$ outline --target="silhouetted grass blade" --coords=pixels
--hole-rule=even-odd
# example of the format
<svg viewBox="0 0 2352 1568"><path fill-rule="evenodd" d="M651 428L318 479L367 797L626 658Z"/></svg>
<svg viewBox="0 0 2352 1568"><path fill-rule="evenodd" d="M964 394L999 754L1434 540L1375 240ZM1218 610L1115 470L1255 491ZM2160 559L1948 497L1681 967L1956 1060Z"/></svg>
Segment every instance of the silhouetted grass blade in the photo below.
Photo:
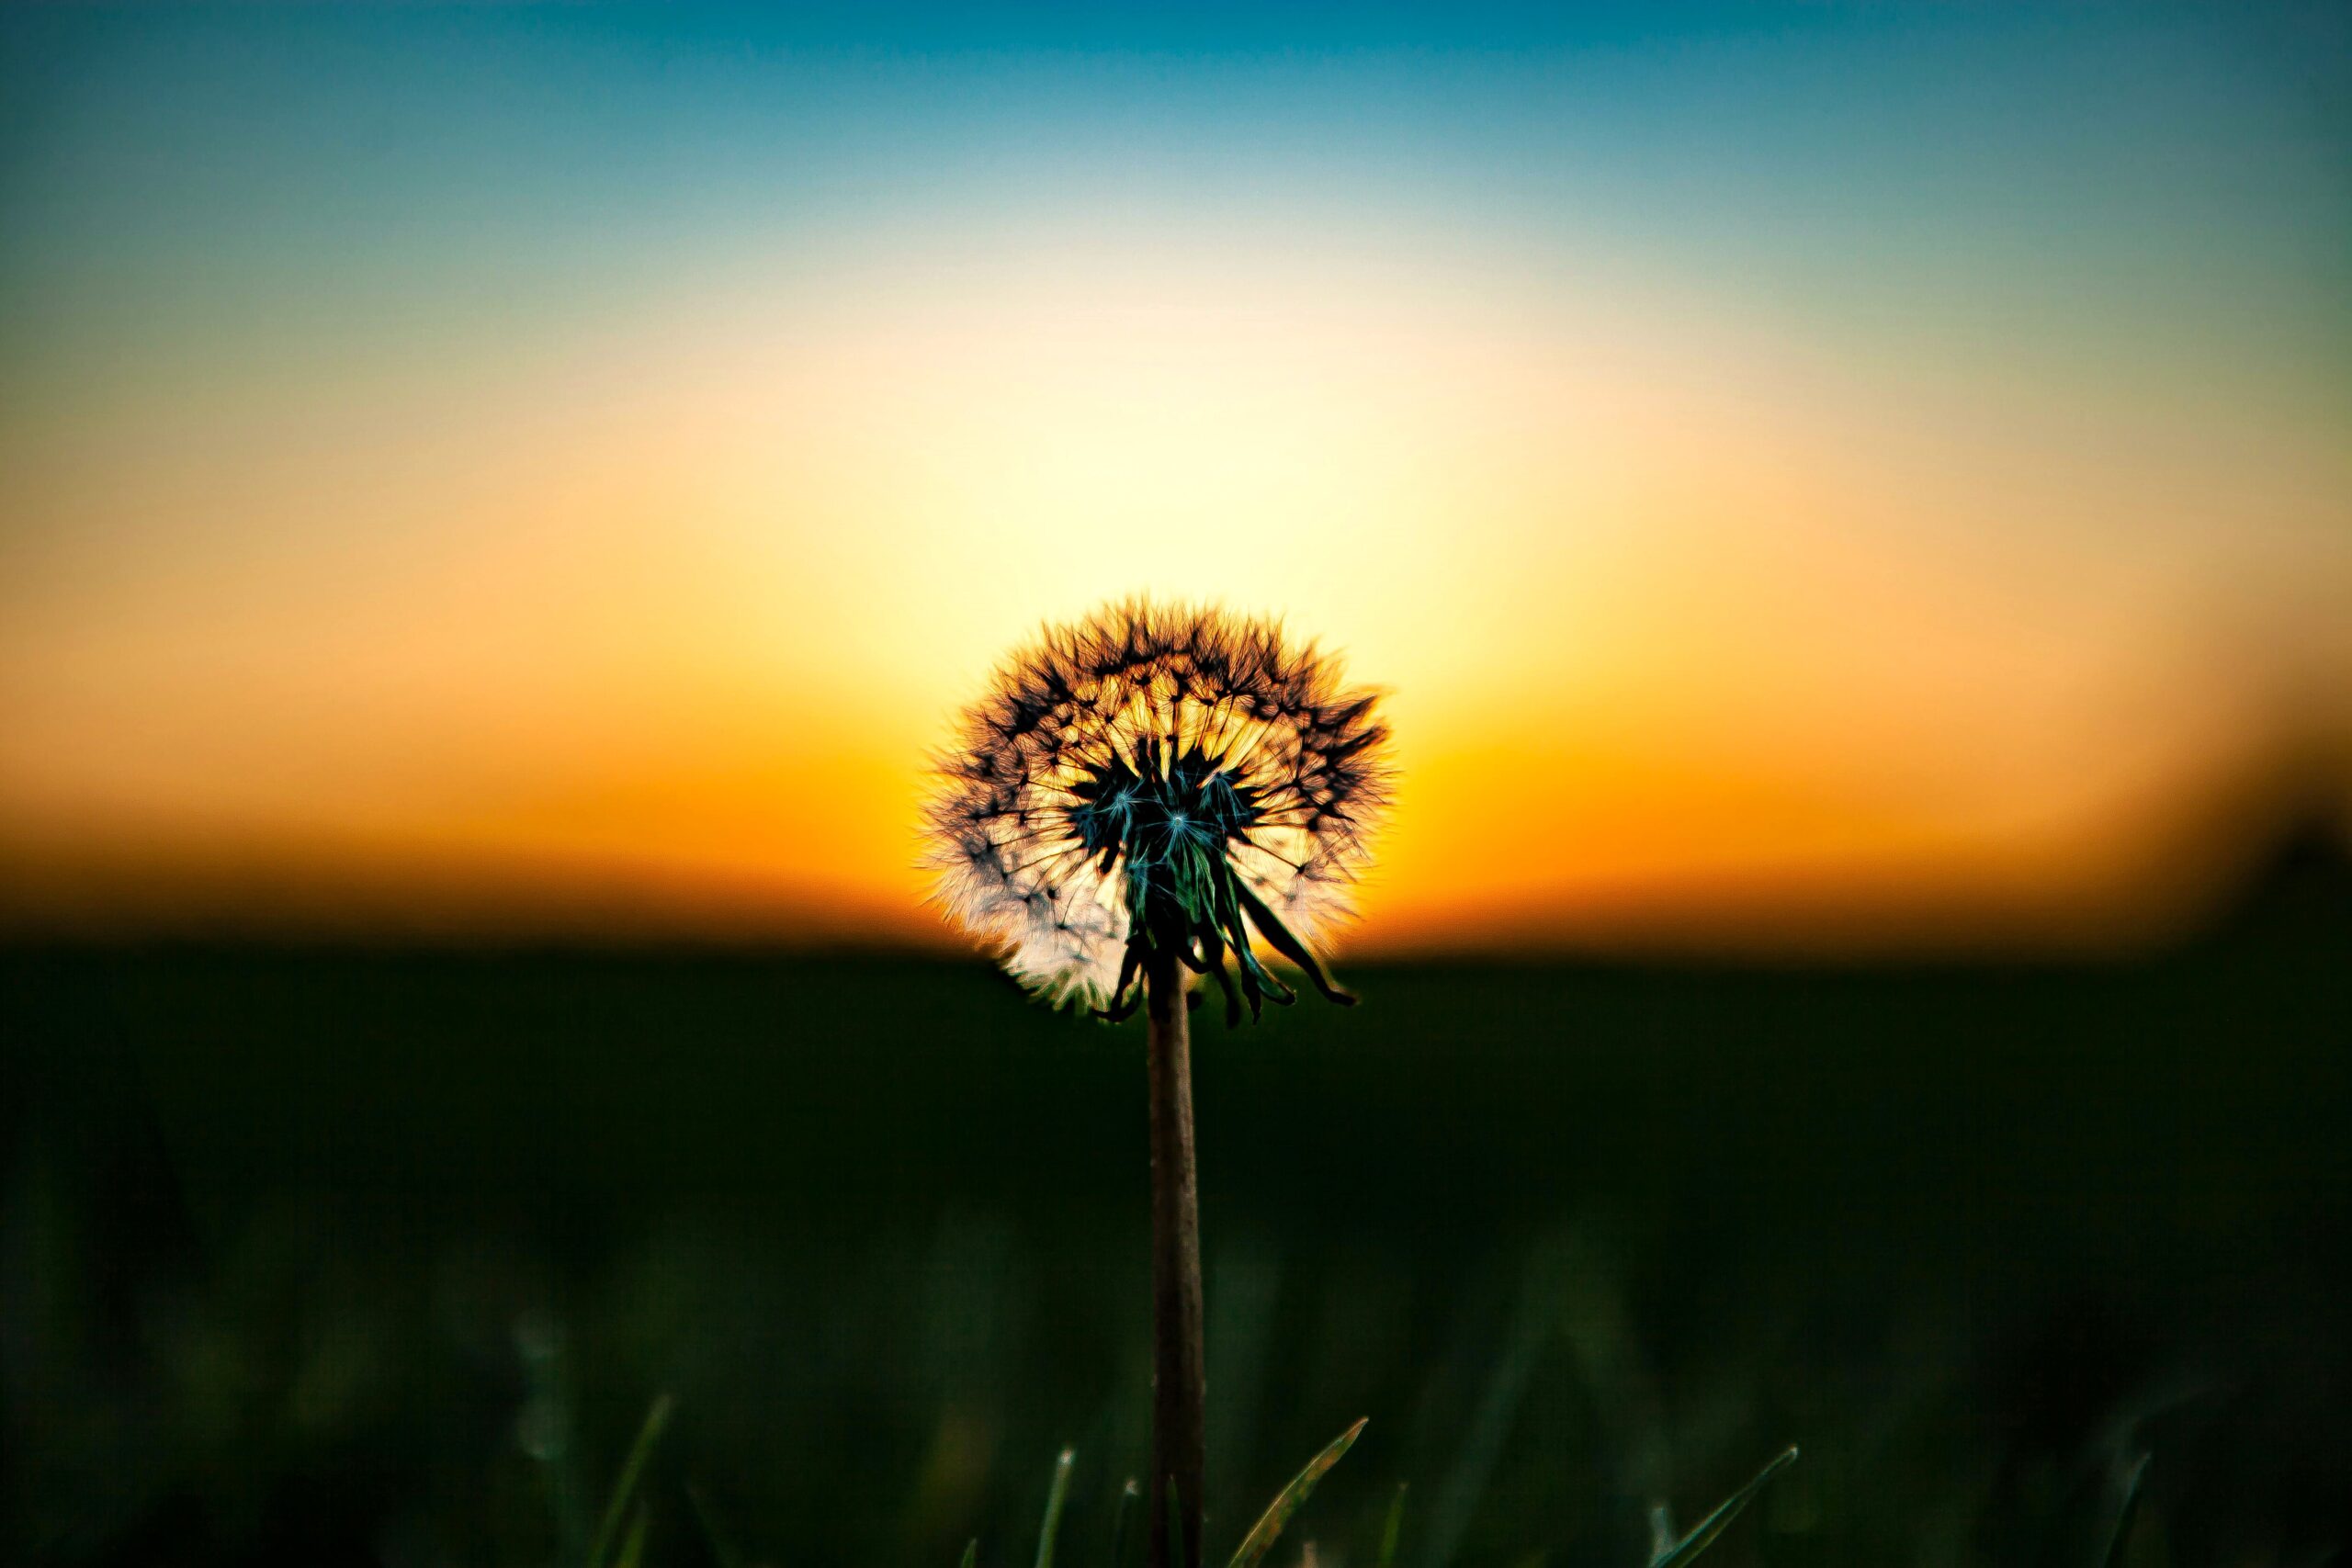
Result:
<svg viewBox="0 0 2352 1568"><path fill-rule="evenodd" d="M1431 1568L1448 1568L1465 1539L1530 1379L1562 1316L1563 1272L1553 1259L1531 1259L1505 1347L1487 1379L1466 1435L1430 1505L1424 1532L1422 1560Z"/></svg>
<svg viewBox="0 0 2352 1568"><path fill-rule="evenodd" d="M1678 1534L1673 1526L1670 1509L1663 1501L1652 1506L1649 1516L1652 1556L1653 1561L1662 1558L1672 1550L1678 1540Z"/></svg>
<svg viewBox="0 0 2352 1568"><path fill-rule="evenodd" d="M1682 1568L1712 1543L1751 1502L1772 1478L1797 1459L1799 1450L1793 1445L1768 1463L1750 1482L1718 1506L1679 1541L1654 1555L1650 1568Z"/></svg>
<svg viewBox="0 0 2352 1568"><path fill-rule="evenodd" d="M2123 1483L2123 1493L2102 1559L2102 1568L2120 1568L2124 1549L2143 1491L2145 1475L2151 1456L2143 1452L2132 1464Z"/></svg>
<svg viewBox="0 0 2352 1568"><path fill-rule="evenodd" d="M1138 1483L1132 1476L1125 1483L1115 1506L1109 1568L1124 1568L1126 1553L1126 1544L1133 1510L1140 1496Z"/></svg>
<svg viewBox="0 0 2352 1568"><path fill-rule="evenodd" d="M1401 1527L1408 1485L1400 1482L1386 1514L1377 1560L1377 1568L1393 1568L1401 1535Z"/></svg>
<svg viewBox="0 0 2352 1568"><path fill-rule="evenodd" d="M723 1525L701 1486L690 1483L684 1489L690 1508L716 1568L743 1568L744 1559L730 1532Z"/></svg>
<svg viewBox="0 0 2352 1568"><path fill-rule="evenodd" d="M1035 1559L1036 1568L1052 1568L1057 1538L1074 1462L1074 1450L1065 1448L1058 1456L1046 1505Z"/></svg>
<svg viewBox="0 0 2352 1568"><path fill-rule="evenodd" d="M667 1393L654 1399L625 1461L592 1543L587 1561L591 1568L606 1568L608 1556L653 1450L672 1414L674 1403Z"/></svg>
<svg viewBox="0 0 2352 1568"><path fill-rule="evenodd" d="M1323 1475L1343 1456L1368 1422L1362 1417L1318 1453L1279 1494L1239 1546L1230 1562L1230 1568L1254 1568Z"/></svg>
<svg viewBox="0 0 2352 1568"><path fill-rule="evenodd" d="M650 1512L641 1505L634 1511L629 1528L615 1563L615 1568L640 1568L650 1527Z"/></svg>

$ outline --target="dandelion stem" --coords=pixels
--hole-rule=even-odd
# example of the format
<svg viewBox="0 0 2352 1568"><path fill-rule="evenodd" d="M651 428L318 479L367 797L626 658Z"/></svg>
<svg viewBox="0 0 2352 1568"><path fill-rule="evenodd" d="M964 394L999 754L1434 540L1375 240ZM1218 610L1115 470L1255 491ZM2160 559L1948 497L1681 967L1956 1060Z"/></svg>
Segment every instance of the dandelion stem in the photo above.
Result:
<svg viewBox="0 0 2352 1568"><path fill-rule="evenodd" d="M1202 1478L1204 1465L1204 1383L1203 1302L1185 980L1175 953L1164 946L1147 957L1155 1359L1149 1568L1199 1568ZM1175 1562L1170 1540L1181 1540L1183 1562ZM1168 1515L1172 1498L1180 1529L1171 1529Z"/></svg>

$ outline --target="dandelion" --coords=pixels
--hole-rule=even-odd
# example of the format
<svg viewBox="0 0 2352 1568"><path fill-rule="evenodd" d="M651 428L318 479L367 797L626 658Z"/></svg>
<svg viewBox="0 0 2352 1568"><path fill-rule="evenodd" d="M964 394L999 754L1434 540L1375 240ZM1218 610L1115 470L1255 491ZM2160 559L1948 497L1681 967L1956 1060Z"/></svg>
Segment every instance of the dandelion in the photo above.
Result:
<svg viewBox="0 0 2352 1568"><path fill-rule="evenodd" d="M990 692L967 712L956 746L940 757L927 833L942 900L967 927L1004 949L1007 968L1046 999L1084 1001L1111 1017L1125 1017L1156 955L1215 977L1227 997L1228 1021L1294 994L1255 954L1252 932L1295 966L1320 993L1345 1003L1306 943L1345 915L1351 882L1366 857L1366 834L1385 802L1385 729L1372 694L1341 689L1335 662L1312 648L1287 647L1273 623L1136 602L1115 605L1080 624L1052 628L1001 666Z"/></svg>
<svg viewBox="0 0 2352 1568"><path fill-rule="evenodd" d="M1296 994L1259 953L1261 942L1329 1000L1349 1005L1309 946L1341 919L1386 796L1386 733L1372 693L1343 688L1336 661L1311 646L1287 644L1274 622L1132 599L1046 633L1001 664L989 692L966 713L956 744L939 757L924 831L941 902L1040 998L1088 1006L1110 1020L1148 1010L1154 1231L1155 1404L1150 1540L1154 1564L1170 1563L1176 1540L1188 1565L1198 1562L1203 1434L1202 1309L1189 1061L1190 974L1212 978L1223 993L1228 1027Z"/></svg>

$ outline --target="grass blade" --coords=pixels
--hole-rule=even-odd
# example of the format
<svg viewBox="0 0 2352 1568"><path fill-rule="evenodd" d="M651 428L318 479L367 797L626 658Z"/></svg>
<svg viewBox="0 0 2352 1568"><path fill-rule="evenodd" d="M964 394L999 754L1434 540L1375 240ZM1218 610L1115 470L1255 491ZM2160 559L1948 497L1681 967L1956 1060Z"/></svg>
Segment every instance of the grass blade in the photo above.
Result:
<svg viewBox="0 0 2352 1568"><path fill-rule="evenodd" d="M976 1537L969 1540L960 1561L960 1568L977 1568L978 1559L978 1541Z"/></svg>
<svg viewBox="0 0 2352 1568"><path fill-rule="evenodd" d="M1564 1288L1559 1269L1549 1257L1540 1254L1530 1261L1505 1346L1485 1384L1454 1461L1431 1499L1421 1536L1421 1559L1429 1568L1449 1568L1469 1530L1532 1376L1563 1314Z"/></svg>
<svg viewBox="0 0 2352 1568"><path fill-rule="evenodd" d="M650 1513L641 1504L633 1514L629 1529L615 1562L615 1568L639 1568L650 1528Z"/></svg>
<svg viewBox="0 0 2352 1568"><path fill-rule="evenodd" d="M1793 1445L1773 1459L1751 1481L1719 1506L1678 1542L1655 1555L1649 1568L1681 1568L1710 1545L1751 1502L1770 1480L1797 1459L1799 1450Z"/></svg>
<svg viewBox="0 0 2352 1568"><path fill-rule="evenodd" d="M1377 1559L1377 1568L1393 1568L1399 1541L1408 1485L1400 1482L1386 1515Z"/></svg>
<svg viewBox="0 0 2352 1568"><path fill-rule="evenodd" d="M1121 1493L1115 1508L1110 1557L1108 1561L1111 1568L1124 1568L1127 1537L1134 1507L1140 1496L1138 1483L1131 1477L1126 1482Z"/></svg>
<svg viewBox="0 0 2352 1568"><path fill-rule="evenodd" d="M1317 1482L1343 1456L1368 1422L1362 1417L1318 1453L1282 1491L1257 1522L1230 1560L1230 1568L1255 1568L1295 1511L1305 1502Z"/></svg>
<svg viewBox="0 0 2352 1568"><path fill-rule="evenodd" d="M2102 1560L2103 1568L2120 1568L2124 1549L2142 1494L2146 1471L2151 1456L2143 1452L2132 1464L2124 1483L2122 1497Z"/></svg>
<svg viewBox="0 0 2352 1568"><path fill-rule="evenodd" d="M1662 1558L1673 1549L1679 1538L1673 1527L1670 1510L1663 1501L1653 1506L1649 1514L1652 1560Z"/></svg>
<svg viewBox="0 0 2352 1568"><path fill-rule="evenodd" d="M719 1568L744 1568L744 1558L729 1532L723 1526L701 1486L690 1483L684 1488L688 1503L713 1562Z"/></svg>
<svg viewBox="0 0 2352 1568"><path fill-rule="evenodd" d="M587 1560L590 1568L604 1568L652 1451L671 1416L674 1402L666 1393L653 1401L627 1457L593 1540Z"/></svg>
<svg viewBox="0 0 2352 1568"><path fill-rule="evenodd" d="M1046 1505L1035 1559L1036 1568L1052 1568L1057 1538L1074 1462L1074 1450L1065 1448L1058 1456Z"/></svg>

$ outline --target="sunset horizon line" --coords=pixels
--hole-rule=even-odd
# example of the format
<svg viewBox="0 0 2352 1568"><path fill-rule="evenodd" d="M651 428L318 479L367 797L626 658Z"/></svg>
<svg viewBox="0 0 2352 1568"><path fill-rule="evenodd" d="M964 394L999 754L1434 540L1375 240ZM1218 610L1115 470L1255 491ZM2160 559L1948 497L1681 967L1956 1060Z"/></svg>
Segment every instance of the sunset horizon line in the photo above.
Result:
<svg viewBox="0 0 2352 1568"><path fill-rule="evenodd" d="M1378 909L1336 934L1342 963L1591 958L1878 960L2116 955L2161 949L2227 923L2282 853L2318 841L2352 864L2352 801L2329 773L2273 771L2175 811L2172 821L2065 880L2020 874L2029 859L1933 877L1901 861L1843 867L1783 856L1779 864L1577 882L1487 898ZM109 835L61 852L0 839L0 942L22 946L130 943L453 947L670 947L954 957L977 954L925 899L775 872L497 852L431 854L414 844L339 855L301 852L282 838L175 844Z"/></svg>

